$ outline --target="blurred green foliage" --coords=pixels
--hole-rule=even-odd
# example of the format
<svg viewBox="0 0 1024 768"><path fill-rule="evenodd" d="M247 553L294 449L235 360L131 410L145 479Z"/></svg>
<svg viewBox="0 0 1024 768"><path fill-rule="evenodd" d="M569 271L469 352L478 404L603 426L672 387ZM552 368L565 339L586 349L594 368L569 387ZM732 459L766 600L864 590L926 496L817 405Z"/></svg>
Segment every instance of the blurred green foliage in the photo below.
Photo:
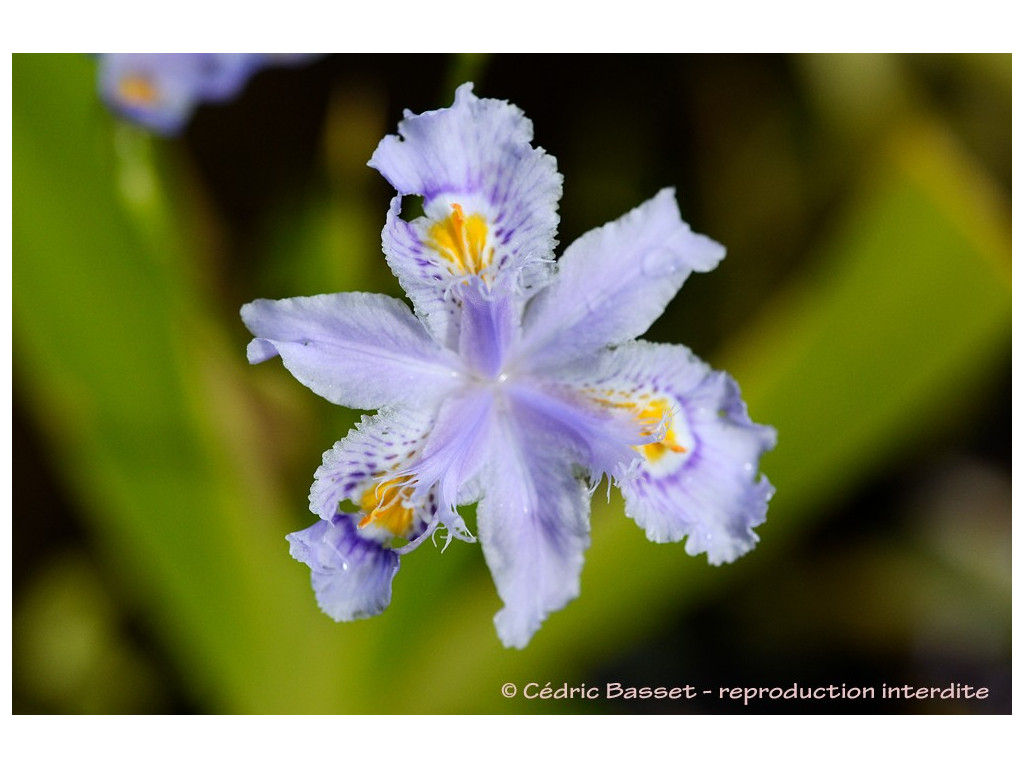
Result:
<svg viewBox="0 0 1024 768"><path fill-rule="evenodd" d="M236 105L203 108L183 140L156 139L107 115L94 94L94 62L85 56L15 55L13 77L15 417L19 467L15 475L14 709L28 712L208 711L253 713L653 711L626 703L505 700L502 682L748 685L835 683L989 684L990 702L916 702L868 711L1009 711L1010 585L1007 416L1010 325L1010 56L802 56L327 57L308 69L261 73ZM777 490L757 550L731 566L714 569L676 546L651 544L623 514L618 494L597 494L581 597L551 617L524 652L502 649L489 620L500 604L477 546L426 547L403 560L390 609L373 620L337 626L317 611L305 568L289 559L283 535L311 523L304 501L319 457L359 416L318 400L276 364L248 368L237 309L246 300L347 290L398 292L378 248L389 189L364 163L404 107L417 111L449 105L453 83L475 78L478 93L519 104L565 175L561 243L626 211L667 185L676 186L686 219L731 248L716 274L692 277L650 337L689 345L738 379L754 420L778 427L779 446L762 464ZM676 702L663 711L740 711L718 702Z"/></svg>

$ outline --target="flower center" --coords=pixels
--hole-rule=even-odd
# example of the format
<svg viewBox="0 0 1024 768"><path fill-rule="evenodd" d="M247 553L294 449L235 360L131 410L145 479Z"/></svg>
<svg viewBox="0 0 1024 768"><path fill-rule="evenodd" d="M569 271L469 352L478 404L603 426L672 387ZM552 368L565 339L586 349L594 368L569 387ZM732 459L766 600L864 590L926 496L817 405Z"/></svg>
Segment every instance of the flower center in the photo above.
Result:
<svg viewBox="0 0 1024 768"><path fill-rule="evenodd" d="M485 218L477 212L466 217L460 204L452 203L452 214L440 221L434 223L429 229L427 245L433 249L446 261L449 271L454 275L478 274L492 262L495 248L487 246L488 227Z"/></svg>
<svg viewBox="0 0 1024 768"><path fill-rule="evenodd" d="M119 80L117 89L120 97L123 101L134 106L151 106L159 101L159 92L149 77L143 75L131 74L123 77Z"/></svg>

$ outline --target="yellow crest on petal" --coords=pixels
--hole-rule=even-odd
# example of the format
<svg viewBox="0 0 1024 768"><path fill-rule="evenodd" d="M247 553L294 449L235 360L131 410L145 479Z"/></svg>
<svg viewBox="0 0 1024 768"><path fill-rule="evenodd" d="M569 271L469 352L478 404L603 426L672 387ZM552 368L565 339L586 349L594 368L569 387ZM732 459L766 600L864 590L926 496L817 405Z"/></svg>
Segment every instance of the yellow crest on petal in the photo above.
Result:
<svg viewBox="0 0 1024 768"><path fill-rule="evenodd" d="M400 477L379 483L369 488L362 497L360 505L366 513L358 523L359 529L372 525L383 529L398 537L407 537L413 528L414 516L413 507L409 501L413 488L409 485L404 485L410 478Z"/></svg>
<svg viewBox="0 0 1024 768"><path fill-rule="evenodd" d="M492 262L495 248L488 246L488 227L485 217L478 213L466 216L461 205L453 202L452 206L453 212L447 217L434 223L429 230L426 245L436 251L447 263L448 268L453 275L478 274Z"/></svg>
<svg viewBox="0 0 1024 768"><path fill-rule="evenodd" d="M640 426L640 435L656 439L632 447L642 455L648 471L659 476L671 473L684 463L695 446L694 438L689 428L685 415L671 396L665 395L658 397L634 390L629 392L610 390L603 390L593 399L602 406L630 411Z"/></svg>
<svg viewBox="0 0 1024 768"><path fill-rule="evenodd" d="M668 453L684 454L688 449L678 441L676 430L675 408L665 399L647 401L637 417L644 426L643 435L654 435L660 433L660 440L642 445L636 447L650 463L657 463Z"/></svg>

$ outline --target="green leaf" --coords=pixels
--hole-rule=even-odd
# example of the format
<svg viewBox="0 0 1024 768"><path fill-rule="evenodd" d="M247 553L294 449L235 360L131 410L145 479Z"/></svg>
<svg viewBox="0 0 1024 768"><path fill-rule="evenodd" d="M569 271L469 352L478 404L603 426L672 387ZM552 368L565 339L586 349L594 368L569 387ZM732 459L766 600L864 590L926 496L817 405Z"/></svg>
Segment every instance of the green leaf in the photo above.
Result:
<svg viewBox="0 0 1024 768"><path fill-rule="evenodd" d="M222 329L230 320L218 316L199 286L189 283L191 251L184 243L161 229L161 212L144 214L124 204L113 143L114 125L95 97L94 64L85 56L14 56L13 154L14 158L14 339L18 390L49 438L56 465L82 503L101 553L136 604L156 625L197 695L216 711L296 711L337 707L341 698L334 686L343 655L323 652L312 670L303 647L343 649L330 625L309 614L308 572L289 560L283 536L292 526L273 479L259 474L251 391L243 387L244 346L229 344Z"/></svg>

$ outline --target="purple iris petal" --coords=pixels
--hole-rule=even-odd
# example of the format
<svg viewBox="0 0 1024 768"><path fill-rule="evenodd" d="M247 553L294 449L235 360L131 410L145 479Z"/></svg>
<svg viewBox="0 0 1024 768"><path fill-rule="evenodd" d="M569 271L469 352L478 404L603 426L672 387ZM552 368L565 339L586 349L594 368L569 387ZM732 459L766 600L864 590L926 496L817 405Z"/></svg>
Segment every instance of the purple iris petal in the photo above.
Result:
<svg viewBox="0 0 1024 768"><path fill-rule="evenodd" d="M372 416L362 418L362 422L324 454L322 466L316 471L310 493L310 510L325 520L333 519L342 504L346 501L358 506L382 483L390 478L399 477L421 451L433 422L430 414L420 411L383 411ZM416 505L413 535L423 528L436 511L436 500L433 494L425 494L421 503Z"/></svg>
<svg viewBox="0 0 1024 768"><path fill-rule="evenodd" d="M515 412L518 420L531 426L534 437L556 446L563 457L585 467L596 480L603 475L624 474L638 457L632 446L649 442L651 438L644 434L644 428L628 411L605 408L575 388L555 385L550 382L527 381L509 386L509 394L515 405Z"/></svg>
<svg viewBox="0 0 1024 768"><path fill-rule="evenodd" d="M487 468L485 495L478 504L479 535L487 563L505 607L494 618L500 639L507 646L521 648L526 646L547 615L561 608L579 594L579 578L589 540L589 514L590 494L587 484L573 473L571 464L544 435L535 433L511 412L499 417L493 446L494 459Z"/></svg>
<svg viewBox="0 0 1024 768"><path fill-rule="evenodd" d="M309 528L288 535L291 555L311 568L312 583L319 605L324 612L336 621L346 621L373 616L384 610L390 602L392 581L399 568L399 558L396 553L360 536L351 517L347 515L336 515L331 521L321 520Z"/></svg>
<svg viewBox="0 0 1024 768"><path fill-rule="evenodd" d="M671 406L669 426L674 428L672 439L678 452L668 451L641 464L640 471L620 480L628 515L644 528L652 542L686 541L687 552L692 555L706 552L711 563L728 562L750 550L758 539L752 529L764 521L773 488L757 471L759 457L775 445L775 429L751 423L735 382L724 373L712 370L684 347L635 342L600 355L589 375L578 371L574 380L580 387L629 393L632 398Z"/></svg>
<svg viewBox="0 0 1024 768"><path fill-rule="evenodd" d="M474 278L456 289L458 299L462 305L459 345L460 355L479 376L493 379L501 375L508 349L518 340L520 307L516 303L514 293L509 291L493 291L479 278Z"/></svg>
<svg viewBox="0 0 1024 768"><path fill-rule="evenodd" d="M443 403L423 451L409 469L417 479L417 493L423 493L432 488L437 488L440 508L454 510L457 504L464 504L476 500L465 496L464 489L472 485L488 458L488 453L496 439L492 429L495 405L494 394L485 387L468 387L461 392L448 397Z"/></svg>
<svg viewBox="0 0 1024 768"><path fill-rule="evenodd" d="M277 300L258 300L245 305L242 310L243 321L256 338L248 345L249 362L262 362L279 354L287 367L300 382L332 402L356 408L377 408L404 402L421 402L438 398L456 382L460 365L454 353L443 349L428 333L422 324L401 301L381 295L350 293Z"/></svg>
<svg viewBox="0 0 1024 768"><path fill-rule="evenodd" d="M534 298L525 316L523 354L535 368L557 367L579 357L585 358L611 344L633 339L645 332L679 290L686 278L694 271L712 270L726 253L724 248L710 239L692 232L680 216L672 190L662 190L657 196L617 220L588 233L570 245L558 263L558 279Z"/></svg>
<svg viewBox="0 0 1024 768"><path fill-rule="evenodd" d="M553 157L532 146L533 126L519 108L502 101L476 98L469 83L457 89L454 106L417 115L407 113L399 125L399 135L384 137L368 164L381 172L398 193L391 206L382 237L387 260L419 314L438 339L447 342L456 337L460 312L449 290L468 274L517 273L524 287L534 291L549 279L558 220L557 203L561 195L562 180ZM481 235L482 258L467 271L466 262L451 258L451 248L437 248L436 228L453 214L457 205L468 221L478 216L475 234ZM408 223L400 217L402 196L421 195L426 215Z"/></svg>

